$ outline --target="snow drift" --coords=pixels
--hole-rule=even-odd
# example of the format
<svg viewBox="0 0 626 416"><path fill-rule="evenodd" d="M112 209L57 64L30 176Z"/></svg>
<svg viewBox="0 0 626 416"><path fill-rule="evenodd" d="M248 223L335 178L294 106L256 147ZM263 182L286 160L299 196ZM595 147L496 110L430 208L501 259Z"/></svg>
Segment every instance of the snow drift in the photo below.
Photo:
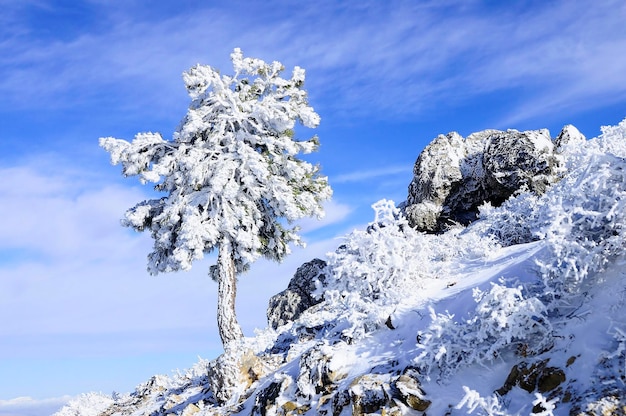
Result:
<svg viewBox="0 0 626 416"><path fill-rule="evenodd" d="M558 146L563 169L560 179L540 194L520 189L498 207L486 203L479 207L477 220L466 227L454 226L436 235L416 231L390 200L374 204L375 218L367 230L355 230L327 260L315 262L314 284L297 286L310 288L308 309L274 319L271 325L212 361L202 360L186 372L168 376L159 375L138 386L134 392L111 397L89 393L68 404L55 415L229 415L347 415L351 414L412 415L626 415L626 262L626 120L616 126L603 128L600 137L585 141L564 141Z"/></svg>

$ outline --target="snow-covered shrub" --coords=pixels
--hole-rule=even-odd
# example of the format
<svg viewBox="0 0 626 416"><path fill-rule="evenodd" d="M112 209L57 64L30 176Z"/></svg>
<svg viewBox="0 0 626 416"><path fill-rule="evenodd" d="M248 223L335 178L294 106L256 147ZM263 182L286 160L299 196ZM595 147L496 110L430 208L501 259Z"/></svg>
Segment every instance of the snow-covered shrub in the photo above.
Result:
<svg viewBox="0 0 626 416"><path fill-rule="evenodd" d="M82 394L71 401L57 412L53 416L95 416L99 415L115 402L110 396L99 393L92 392L90 393Z"/></svg>
<svg viewBox="0 0 626 416"><path fill-rule="evenodd" d="M473 414L474 411L479 410L476 414L478 416L510 416L510 413L503 409L503 405L495 394L489 397L483 397L476 391L471 389L466 386L462 386L465 392L463 399L454 407L458 410L465 408L467 408L467 414Z"/></svg>
<svg viewBox="0 0 626 416"><path fill-rule="evenodd" d="M557 297L564 293L575 293L581 290L581 286L603 269L616 256L623 252L626 246L624 228L626 221L626 160L610 155L592 157L585 169L572 174L547 195L538 213L548 225L537 232L546 242L551 254L550 261L541 263L546 287L553 291Z"/></svg>
<svg viewBox="0 0 626 416"><path fill-rule="evenodd" d="M407 220L395 206L393 201L382 200L372 205L375 212L375 221L365 230L356 230L347 236L345 241L336 252L328 254L328 266L332 274L325 283L325 294L332 290L342 293L355 293L380 305L394 302L409 295L418 293L423 279L444 277L452 260L461 258L469 259L483 256L489 249L494 247L494 242L489 239L478 238L474 235L458 236L462 229L454 229L442 235L432 235L416 231L408 226Z"/></svg>
<svg viewBox="0 0 626 416"><path fill-rule="evenodd" d="M536 223L534 220L538 197L530 193L524 193L508 200L500 207L493 207L489 202L479 207L479 217L484 221L479 221L472 224L469 229L473 232L477 232L484 236L489 236L495 239L504 246L508 246L536 241L538 237L535 232Z"/></svg>
<svg viewBox="0 0 626 416"><path fill-rule="evenodd" d="M523 350L525 355L537 353L550 346L552 327L546 316L546 308L540 300L534 297L525 297L522 292L522 287L509 287L494 283L487 293L475 288L474 297L477 303L472 315L468 318L455 321L454 316L448 313L438 314L430 308L432 322L426 330L418 332L418 348L423 351L413 360L425 375L437 370L442 378L446 378L457 371L460 367L476 363L484 364L492 361L507 349Z"/></svg>
<svg viewBox="0 0 626 416"><path fill-rule="evenodd" d="M350 293L356 293L365 298L383 303L388 299L394 299L399 295L398 291L404 292L409 284L413 290L418 289L420 278L424 276L424 271L416 267L412 267L416 256L425 251L425 239L412 229L392 201L382 200L373 205L376 214L375 221L365 230L356 230L347 237L345 242L336 252L329 255L328 264L333 273L333 277L327 284L329 290Z"/></svg>
<svg viewBox="0 0 626 416"><path fill-rule="evenodd" d="M493 235L505 246L539 239L544 241L551 254L545 257L551 260L541 264L547 290L557 298L564 292L570 293L579 291L582 283L603 269L610 260L625 249L624 227L626 221L626 146L626 119L617 126L604 128L602 135L586 144L586 148L577 155L576 167L560 182L539 197L527 193L507 201L498 208L483 206L480 213L481 219L473 228L483 235Z"/></svg>
<svg viewBox="0 0 626 416"><path fill-rule="evenodd" d="M453 272L454 260L478 258L489 252L496 245L493 240L472 234L460 235L462 229L454 229L440 235L436 235L419 232L408 226L408 222L392 201L382 200L371 206L375 211L375 219L366 230L356 230L347 236L343 245L335 252L328 255L328 274L323 286L318 289L316 296L323 296L327 308L333 309L338 317L337 324L342 323L344 335L353 338L358 338L382 324L402 299L419 297L425 279L436 279L449 276Z"/></svg>
<svg viewBox="0 0 626 416"><path fill-rule="evenodd" d="M595 147L596 152L608 153L621 158L626 158L626 119L625 119L615 126L602 126L601 129L602 134L598 137L590 141L590 144Z"/></svg>

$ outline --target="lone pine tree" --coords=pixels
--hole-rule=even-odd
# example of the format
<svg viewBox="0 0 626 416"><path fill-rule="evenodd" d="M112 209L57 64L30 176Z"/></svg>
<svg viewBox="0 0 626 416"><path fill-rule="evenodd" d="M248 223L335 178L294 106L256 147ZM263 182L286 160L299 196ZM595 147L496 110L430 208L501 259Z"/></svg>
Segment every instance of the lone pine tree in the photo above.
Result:
<svg viewBox="0 0 626 416"><path fill-rule="evenodd" d="M100 139L100 145L110 153L112 164L122 163L124 176L138 176L142 183L153 182L156 190L164 194L162 198L143 201L128 210L122 223L139 231L149 230L154 240L153 250L148 257L148 271L152 274L190 269L194 261L218 248L217 264L210 267L209 275L218 282L217 317L220 336L225 347L231 342L244 336L235 314L236 276L249 268L251 263L260 257L280 261L290 252L289 243L302 244L293 221L308 216L324 217L322 202L330 198L332 193L326 177L320 175L319 168L298 158L299 154L315 151L319 144L317 137L301 141L293 138L296 121L309 128L315 128L321 120L307 101L307 94L303 87L306 71L296 66L289 80L279 77L284 68L280 62L267 63L259 59L245 58L238 47L231 55L234 71L233 76L221 75L215 68L198 64L182 75L192 101L186 115L170 140L164 140L159 133L138 133L132 142L109 137Z"/></svg>

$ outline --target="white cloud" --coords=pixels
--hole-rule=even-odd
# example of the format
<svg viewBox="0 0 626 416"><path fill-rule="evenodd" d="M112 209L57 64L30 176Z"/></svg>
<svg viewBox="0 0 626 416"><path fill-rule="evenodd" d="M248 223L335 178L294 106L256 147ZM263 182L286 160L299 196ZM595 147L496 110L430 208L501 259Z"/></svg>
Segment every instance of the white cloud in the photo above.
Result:
<svg viewBox="0 0 626 416"><path fill-rule="evenodd" d="M311 218L305 218L297 222L301 229L301 234L306 234L322 228L337 224L343 221L353 212L353 208L346 204L339 203L334 200L329 201L324 203L325 216L321 219Z"/></svg>
<svg viewBox="0 0 626 416"><path fill-rule="evenodd" d="M5 180L0 186L0 216L6 219L0 229L0 249L26 249L28 253L40 259L55 258L59 261L74 260L103 260L113 252L135 244L130 237L113 242L112 239L118 239L119 220L132 201L140 200L145 197L139 190L113 185L98 183L87 184L87 179L80 175L76 175L70 170L62 174L46 172L32 166L0 168L0 174Z"/></svg>
<svg viewBox="0 0 626 416"><path fill-rule="evenodd" d="M19 397L14 399L4 400L0 400L0 416L30 416L49 415L57 411L69 401L72 397L68 396L63 396L63 397L44 399L39 400L28 397Z"/></svg>
<svg viewBox="0 0 626 416"><path fill-rule="evenodd" d="M391 166L389 167L366 170L361 170L338 175L332 179L332 182L337 183L342 183L361 182L383 177L401 174L406 176L412 172L412 166Z"/></svg>

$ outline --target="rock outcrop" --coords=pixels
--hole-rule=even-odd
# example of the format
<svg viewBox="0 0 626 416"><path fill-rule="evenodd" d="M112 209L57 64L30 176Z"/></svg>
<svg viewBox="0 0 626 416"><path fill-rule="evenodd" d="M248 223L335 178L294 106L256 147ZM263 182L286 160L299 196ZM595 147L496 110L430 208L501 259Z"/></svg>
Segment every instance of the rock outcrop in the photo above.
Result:
<svg viewBox="0 0 626 416"><path fill-rule="evenodd" d="M513 195L521 191L530 191L541 195L549 185L558 181L564 173L564 160L561 153L585 138L572 126L566 126L554 142L546 129L521 132L514 130L501 131L489 130L474 133L464 139L456 132L438 136L420 154L414 166L414 176L408 190L405 212L411 226L425 232L440 232L453 223L467 224L476 219L479 206L487 202L497 206Z"/></svg>
<svg viewBox="0 0 626 416"><path fill-rule="evenodd" d="M317 299L312 295L316 288L317 282L323 283L325 279L324 271L326 267L326 262L319 259L314 259L299 267L288 285L287 289L272 297L269 302L269 306L267 312L267 318L270 326L275 329L282 325L286 324L295 320L306 310L322 301L322 299Z"/></svg>

